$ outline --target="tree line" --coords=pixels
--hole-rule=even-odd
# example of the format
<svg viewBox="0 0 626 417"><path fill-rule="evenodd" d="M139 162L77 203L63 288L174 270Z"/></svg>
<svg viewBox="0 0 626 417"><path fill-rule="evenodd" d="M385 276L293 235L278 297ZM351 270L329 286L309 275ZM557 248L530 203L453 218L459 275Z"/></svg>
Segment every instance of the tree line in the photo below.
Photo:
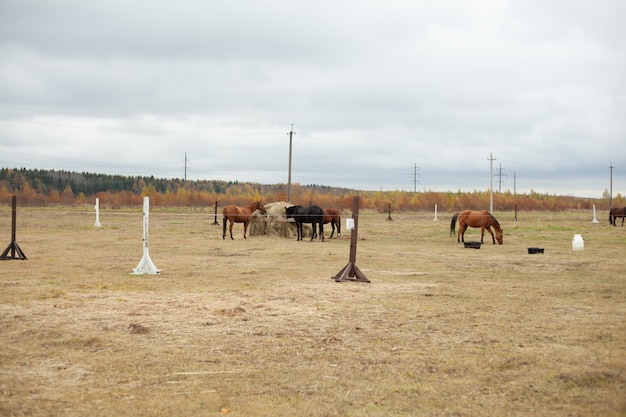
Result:
<svg viewBox="0 0 626 417"><path fill-rule="evenodd" d="M143 197L150 196L152 207L189 207L195 209L212 208L217 203L220 207L229 204L244 205L257 200L268 202L287 201L287 184L265 184L235 181L170 179L141 176L127 176L65 171L7 168L0 168L0 205L10 205L12 196L16 194L21 206L69 206L92 205L99 197L100 207L116 209L141 206ZM319 185L302 185L297 183L290 186L291 203L305 205L314 204L327 208L351 209L353 196L359 195L361 208L384 212L390 209L394 211L432 211L435 205L443 212L451 212L469 208L475 209L488 208L490 199L489 190L466 192L460 191L425 191L421 192L399 191L365 191ZM535 192L516 194L510 192L494 193L494 211L533 211L590 210L595 205L598 210L608 210L610 204L609 193L605 190L601 199L554 195ZM620 193L611 200L613 207L626 206L626 199Z"/></svg>

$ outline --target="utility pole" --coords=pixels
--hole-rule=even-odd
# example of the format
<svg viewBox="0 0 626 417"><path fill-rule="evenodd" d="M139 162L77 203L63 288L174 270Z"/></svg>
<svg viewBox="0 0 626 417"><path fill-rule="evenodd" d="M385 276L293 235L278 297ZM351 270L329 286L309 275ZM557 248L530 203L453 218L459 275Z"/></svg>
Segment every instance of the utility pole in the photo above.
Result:
<svg viewBox="0 0 626 417"><path fill-rule="evenodd" d="M187 163L188 161L187 156L187 152L185 152L184 165L184 180L186 184L187 178Z"/></svg>
<svg viewBox="0 0 626 417"><path fill-rule="evenodd" d="M293 125L292 123L291 128L291 129L289 133L289 155L288 176L288 184L287 197L288 203L291 203L290 199L291 191L291 182L292 160L292 143L293 135L297 133L293 131Z"/></svg>
<svg viewBox="0 0 626 417"><path fill-rule="evenodd" d="M499 178L499 191L497 192L501 193L502 177L502 176L506 176L506 174L503 174L503 170L500 162L500 167L498 170L498 174L496 174Z"/></svg>
<svg viewBox="0 0 626 417"><path fill-rule="evenodd" d="M414 165L413 179L414 185L414 192L417 192L417 187L418 179L417 179L419 175L418 173L419 169L415 163Z"/></svg>
<svg viewBox="0 0 626 417"><path fill-rule="evenodd" d="M490 157L488 159L490 162L490 212L493 212L493 161L497 159L492 157L492 153L490 153Z"/></svg>
<svg viewBox="0 0 626 417"><path fill-rule="evenodd" d="M614 166L612 164L612 160L610 163L610 200L610 204L609 211L612 207L612 184L613 170Z"/></svg>
<svg viewBox="0 0 626 417"><path fill-rule="evenodd" d="M517 198L516 195L516 184L517 182L516 177L516 173L514 170L514 178L513 182L514 188L514 199L516 203ZM517 221L517 205L515 204L515 210L514 221Z"/></svg>

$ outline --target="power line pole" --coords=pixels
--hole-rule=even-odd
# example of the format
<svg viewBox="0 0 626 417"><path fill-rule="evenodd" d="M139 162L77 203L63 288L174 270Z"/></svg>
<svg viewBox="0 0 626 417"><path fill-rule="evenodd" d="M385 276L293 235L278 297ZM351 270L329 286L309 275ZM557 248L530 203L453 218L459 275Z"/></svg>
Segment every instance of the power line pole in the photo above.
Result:
<svg viewBox="0 0 626 417"><path fill-rule="evenodd" d="M293 135L297 133L293 131L293 125L292 123L291 128L291 129L289 133L289 155L288 176L288 184L287 197L288 203L290 203L291 187L291 182L292 160L292 141Z"/></svg>
<svg viewBox="0 0 626 417"><path fill-rule="evenodd" d="M514 178L513 182L515 206L515 210L514 221L517 221L517 207L516 203L517 199L516 194L516 186L517 182L516 177L516 173L514 170Z"/></svg>
<svg viewBox="0 0 626 417"><path fill-rule="evenodd" d="M415 163L414 166L413 178L414 186L414 192L418 191L417 190L417 187L418 179L417 179L419 175L418 173L419 169Z"/></svg>
<svg viewBox="0 0 626 417"><path fill-rule="evenodd" d="M186 184L187 178L187 163L188 161L187 156L187 152L185 152L184 165L184 180Z"/></svg>
<svg viewBox="0 0 626 417"><path fill-rule="evenodd" d="M498 170L498 173L496 174L499 178L499 191L497 192L501 193L502 180L502 176L506 176L507 175L503 173L503 170L500 162L500 166Z"/></svg>
<svg viewBox="0 0 626 417"><path fill-rule="evenodd" d="M490 162L490 212L493 212L493 161L497 159L492 157L492 153L490 153L490 157L488 159Z"/></svg>
<svg viewBox="0 0 626 417"><path fill-rule="evenodd" d="M612 160L610 163L610 201L610 205L609 209L613 208L612 207L612 184L613 170L614 166L612 164Z"/></svg>

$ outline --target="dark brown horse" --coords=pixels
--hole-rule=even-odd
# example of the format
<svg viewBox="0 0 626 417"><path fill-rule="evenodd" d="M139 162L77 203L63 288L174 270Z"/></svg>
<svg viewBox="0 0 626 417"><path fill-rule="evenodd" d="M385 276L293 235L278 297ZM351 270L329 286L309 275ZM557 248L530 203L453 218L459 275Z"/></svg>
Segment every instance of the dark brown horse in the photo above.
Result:
<svg viewBox="0 0 626 417"><path fill-rule="evenodd" d="M614 226L616 226L616 218L621 216L622 220L622 227L624 224L624 220L626 216L626 207L621 207L623 208L612 208L610 209L609 218L609 222Z"/></svg>
<svg viewBox="0 0 626 417"><path fill-rule="evenodd" d="M254 212L258 210L265 214L266 210L261 201L259 201L243 207L239 207L234 205L225 206L223 209L223 238L225 240L227 220L231 223L229 229L230 233L230 238L234 240L232 232L234 223L244 223L244 239L246 239L246 233L249 225L253 217Z"/></svg>
<svg viewBox="0 0 626 417"><path fill-rule="evenodd" d="M492 236L493 244L497 240L499 244L503 244L502 233L502 229L493 215L488 210L478 211L466 210L453 215L450 227L450 235L454 234L455 230L455 225L458 218L459 228L457 239L457 243L464 242L464 234L468 227L481 228L481 243L484 243L484 231L487 230ZM495 231L495 238L494 236L494 232L491 230L492 226Z"/></svg>
<svg viewBox="0 0 626 417"><path fill-rule="evenodd" d="M339 210L332 208L330 209L324 209L324 215L323 222L324 224L331 223L332 229L331 235L330 235L329 239L332 238L335 231L335 226L337 229L337 237L340 237L341 231L341 218Z"/></svg>

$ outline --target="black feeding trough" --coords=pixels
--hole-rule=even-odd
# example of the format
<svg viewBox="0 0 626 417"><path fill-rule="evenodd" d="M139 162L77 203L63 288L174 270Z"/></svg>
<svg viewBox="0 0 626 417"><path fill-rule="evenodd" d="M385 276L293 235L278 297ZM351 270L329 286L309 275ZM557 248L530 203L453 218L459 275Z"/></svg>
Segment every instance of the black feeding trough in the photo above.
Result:
<svg viewBox="0 0 626 417"><path fill-rule="evenodd" d="M465 248L480 249L481 245L481 242L464 242L464 246Z"/></svg>
<svg viewBox="0 0 626 417"><path fill-rule="evenodd" d="M529 247L528 249L528 253L531 254L543 254L544 252L544 248L533 247Z"/></svg>

